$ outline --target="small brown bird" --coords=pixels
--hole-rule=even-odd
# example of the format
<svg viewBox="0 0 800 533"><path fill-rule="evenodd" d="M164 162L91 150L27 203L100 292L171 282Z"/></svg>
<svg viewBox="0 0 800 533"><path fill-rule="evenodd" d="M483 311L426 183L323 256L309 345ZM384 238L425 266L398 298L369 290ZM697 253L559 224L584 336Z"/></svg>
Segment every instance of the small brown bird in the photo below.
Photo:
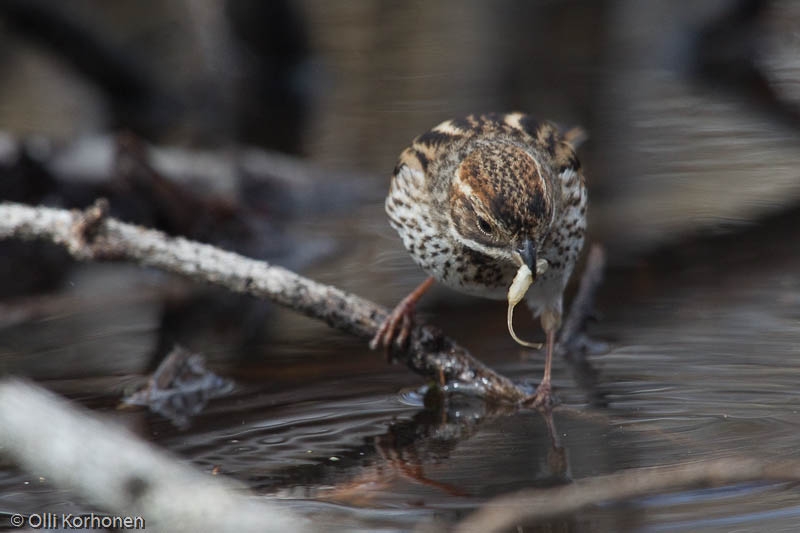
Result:
<svg viewBox="0 0 800 533"><path fill-rule="evenodd" d="M445 121L417 138L403 151L395 168L385 206L391 225L399 234L412 259L431 276L397 305L371 342L371 348L404 346L411 329L415 304L435 279L458 291L493 299L504 299L519 268L524 264L532 271L535 280L525 299L536 317L540 316L546 337L546 355L544 375L531 404L544 405L551 403L551 367L555 336L561 324L563 292L583 245L586 223L587 194L580 165L575 153L580 130L572 130L562 135L553 124L537 121L521 113L499 114L492 113ZM543 260L547 263L545 272L537 276L537 262Z"/></svg>

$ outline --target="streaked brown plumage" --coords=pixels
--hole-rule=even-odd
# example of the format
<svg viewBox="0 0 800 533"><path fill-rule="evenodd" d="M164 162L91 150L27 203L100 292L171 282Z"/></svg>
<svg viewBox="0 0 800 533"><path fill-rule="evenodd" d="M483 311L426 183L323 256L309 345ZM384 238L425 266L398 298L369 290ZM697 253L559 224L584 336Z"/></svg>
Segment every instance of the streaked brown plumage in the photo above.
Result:
<svg viewBox="0 0 800 533"><path fill-rule="evenodd" d="M417 138L403 151L395 168L385 206L391 225L398 232L414 261L435 279L456 290L492 299L505 299L509 286L523 261L535 272L537 258L548 261L548 269L535 280L526 297L527 304L540 319L548 340L545 374L532 403L541 404L550 402L550 370L554 339L561 322L563 292L583 245L586 222L587 195L581 168L574 149L576 135L571 131L563 135L549 122L540 123L521 113L475 115L444 122ZM410 329L414 304L431 283L430 278L399 304L373 340L372 347L405 343Z"/></svg>

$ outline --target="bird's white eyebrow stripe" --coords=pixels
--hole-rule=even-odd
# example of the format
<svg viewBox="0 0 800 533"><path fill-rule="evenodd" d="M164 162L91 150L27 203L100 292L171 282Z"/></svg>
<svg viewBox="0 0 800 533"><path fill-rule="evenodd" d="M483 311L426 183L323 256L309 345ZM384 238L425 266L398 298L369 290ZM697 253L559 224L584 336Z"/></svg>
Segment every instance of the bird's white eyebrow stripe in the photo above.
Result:
<svg viewBox="0 0 800 533"><path fill-rule="evenodd" d="M490 247L463 236L452 226L449 229L452 237L458 242L467 248L478 251L490 257L497 259L498 256L509 260L514 261L514 255L502 248Z"/></svg>
<svg viewBox="0 0 800 533"><path fill-rule="evenodd" d="M536 157L535 157L526 150L523 149L524 154L530 158L533 162L536 168L537 174L542 187L542 192L545 197L548 193L548 188L547 183L540 164Z"/></svg>
<svg viewBox="0 0 800 533"><path fill-rule="evenodd" d="M455 173L454 181L456 184L459 191L469 198L473 200L475 199L474 189L466 182L462 180L459 175L458 168Z"/></svg>

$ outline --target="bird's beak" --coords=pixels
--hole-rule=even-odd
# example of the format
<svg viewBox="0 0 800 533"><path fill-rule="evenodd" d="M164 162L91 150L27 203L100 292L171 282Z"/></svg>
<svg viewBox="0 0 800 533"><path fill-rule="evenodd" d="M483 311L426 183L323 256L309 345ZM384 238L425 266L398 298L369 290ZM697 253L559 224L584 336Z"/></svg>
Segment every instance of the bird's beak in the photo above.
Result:
<svg viewBox="0 0 800 533"><path fill-rule="evenodd" d="M528 238L527 238L515 249L515 254L518 258L520 265L525 264L530 270L535 282L537 270L537 258L536 245L534 241Z"/></svg>

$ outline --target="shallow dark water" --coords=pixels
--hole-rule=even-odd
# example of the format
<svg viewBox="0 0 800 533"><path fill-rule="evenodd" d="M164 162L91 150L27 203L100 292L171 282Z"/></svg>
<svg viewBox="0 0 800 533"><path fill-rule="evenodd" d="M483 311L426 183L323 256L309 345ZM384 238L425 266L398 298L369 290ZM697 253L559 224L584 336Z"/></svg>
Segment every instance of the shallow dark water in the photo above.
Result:
<svg viewBox="0 0 800 533"><path fill-rule="evenodd" d="M154 302L131 288L162 283L160 276L140 278L113 299L85 298L97 288L80 281L109 275L124 280L131 272L120 266L92 267L65 291L82 304L80 310L53 314L36 321L7 327L2 331L3 370L42 379L44 384L112 418L205 471L236 478L257 491L338 530L404 530L456 522L490 497L533 486L548 486L625 469L739 455L767 458L800 458L798 399L800 278L791 273L798 262L790 258L774 268L736 267L709 284L705 275L680 274L650 289L625 295L614 272L599 296L603 319L592 327L593 335L611 340L608 353L591 357L609 407L590 407L587 392L576 386L565 360L556 361L555 384L563 405L554 413L554 434L537 412L497 413L476 399L453 398L447 409L423 407L422 379L366 350L365 345L277 309L270 319L281 325L269 343L242 361L221 344L204 344L214 370L237 381L233 395L212 400L185 430L146 410L114 410L122 393L133 387L155 333ZM560 531L793 531L800 518L800 490L791 483L754 484L677 492L606 504L551 522ZM520 381L537 382L543 362L538 354L523 355L505 335L502 304L456 298L443 291L423 311L500 372ZM74 511L85 505L37 476L5 466L0 472L0 512ZM314 331L314 341L296 339Z"/></svg>

